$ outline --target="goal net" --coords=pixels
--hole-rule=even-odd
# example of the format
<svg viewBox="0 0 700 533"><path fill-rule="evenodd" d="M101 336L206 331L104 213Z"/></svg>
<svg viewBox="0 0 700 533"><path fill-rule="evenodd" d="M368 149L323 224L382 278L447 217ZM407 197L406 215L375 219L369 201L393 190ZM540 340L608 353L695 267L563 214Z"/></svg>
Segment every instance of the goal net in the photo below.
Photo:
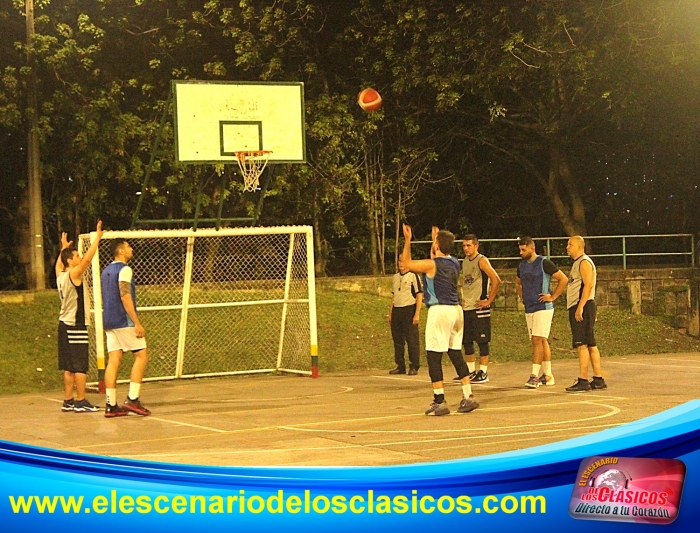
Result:
<svg viewBox="0 0 700 533"><path fill-rule="evenodd" d="M135 252L130 264L134 272L138 313L145 330L149 353L147 380L158 380L280 371L317 376L317 335L312 228L304 226L190 230L134 230L105 232L84 283L87 316L89 321L91 363L88 379L103 388L106 348L102 319L100 272L111 262L110 242L118 238L126 238ZM83 255L96 234L80 235L79 249ZM128 380L130 365L121 365L119 380Z"/></svg>

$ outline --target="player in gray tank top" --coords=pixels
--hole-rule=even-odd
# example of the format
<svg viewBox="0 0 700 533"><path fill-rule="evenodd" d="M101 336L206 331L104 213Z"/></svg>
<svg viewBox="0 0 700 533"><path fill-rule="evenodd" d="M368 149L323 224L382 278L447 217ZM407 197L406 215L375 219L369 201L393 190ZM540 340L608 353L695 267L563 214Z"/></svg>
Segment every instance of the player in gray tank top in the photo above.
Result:
<svg viewBox="0 0 700 533"><path fill-rule="evenodd" d="M462 247L465 255L461 270L461 291L464 320L464 328L463 343L466 361L470 374L470 380L473 385L489 382L488 369L490 357L491 323L491 305L495 299L501 282L500 278L491 265L488 259L478 251L479 243L477 236L473 234L467 234L462 241ZM480 359L479 370L476 370L474 342L478 344Z"/></svg>
<svg viewBox="0 0 700 533"><path fill-rule="evenodd" d="M567 308L569 312L569 321L572 333L572 345L577 350L579 358L579 376L572 386L566 388L566 392L584 392L608 389L602 374L601 357L595 338L594 329L596 318L595 292L597 276L595 265L590 257L585 254L585 240L579 236L573 236L568 240L567 253L574 261L569 278L569 283L567 289ZM593 380L588 380L589 364L593 371Z"/></svg>
<svg viewBox="0 0 700 533"><path fill-rule="evenodd" d="M89 266L98 248L103 233L101 220L97 222L96 235L89 248L82 257L64 232L61 236L61 250L54 267L57 279L57 286L61 303L58 332L58 368L63 372L64 396L62 412L94 412L100 410L86 399L86 375L88 370L89 342L84 310L83 287L83 275Z"/></svg>

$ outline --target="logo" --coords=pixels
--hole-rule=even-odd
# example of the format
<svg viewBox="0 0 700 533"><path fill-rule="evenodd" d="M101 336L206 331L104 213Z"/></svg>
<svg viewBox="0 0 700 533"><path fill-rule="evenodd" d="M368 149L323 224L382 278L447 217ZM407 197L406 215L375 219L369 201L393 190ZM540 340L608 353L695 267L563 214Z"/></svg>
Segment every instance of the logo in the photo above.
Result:
<svg viewBox="0 0 700 533"><path fill-rule="evenodd" d="M468 274L464 276L464 283L467 284L472 284L475 280L471 274Z"/></svg>
<svg viewBox="0 0 700 533"><path fill-rule="evenodd" d="M685 463L675 459L656 459L595 456L584 459L581 463L569 506L569 513L573 518L580 519L641 523L666 524L670 523L677 518L686 471Z"/></svg>

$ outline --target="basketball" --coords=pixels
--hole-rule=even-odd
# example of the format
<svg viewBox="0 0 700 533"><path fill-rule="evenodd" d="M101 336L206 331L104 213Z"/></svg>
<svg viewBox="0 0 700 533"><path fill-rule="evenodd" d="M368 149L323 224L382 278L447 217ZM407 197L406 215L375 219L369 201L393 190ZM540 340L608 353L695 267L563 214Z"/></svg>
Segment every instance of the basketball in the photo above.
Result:
<svg viewBox="0 0 700 533"><path fill-rule="evenodd" d="M358 103L362 109L369 112L378 110L382 104L382 100L381 96L375 89L371 88L366 88L361 91L358 95Z"/></svg>

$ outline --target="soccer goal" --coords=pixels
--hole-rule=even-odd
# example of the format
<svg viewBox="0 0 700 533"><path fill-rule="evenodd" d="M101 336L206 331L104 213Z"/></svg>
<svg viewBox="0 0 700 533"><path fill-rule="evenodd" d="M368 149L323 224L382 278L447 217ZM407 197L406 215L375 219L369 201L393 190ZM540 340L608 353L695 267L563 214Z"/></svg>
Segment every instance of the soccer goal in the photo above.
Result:
<svg viewBox="0 0 700 533"><path fill-rule="evenodd" d="M127 239L135 253L130 265L134 272L138 313L145 329L149 352L148 381L278 371L318 376L318 368L315 285L312 228L305 226L188 230L134 230L105 232L84 284L90 339L91 360L89 381L103 385L106 349L103 327L100 273L111 261L110 242L118 238ZM84 254L95 234L80 235L79 250ZM119 380L128 380L129 365L121 365Z"/></svg>

